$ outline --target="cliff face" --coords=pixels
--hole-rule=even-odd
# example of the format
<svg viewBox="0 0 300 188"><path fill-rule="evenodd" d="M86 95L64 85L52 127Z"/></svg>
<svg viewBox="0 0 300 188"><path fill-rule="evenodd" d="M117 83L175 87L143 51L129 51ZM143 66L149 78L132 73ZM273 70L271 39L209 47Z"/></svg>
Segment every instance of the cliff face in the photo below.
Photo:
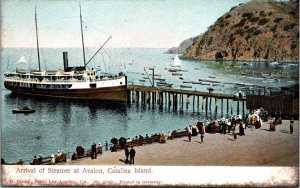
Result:
<svg viewBox="0 0 300 188"><path fill-rule="evenodd" d="M193 43L195 39L196 38L191 38L187 39L180 43L181 44L177 47L170 48L166 53L175 54L177 53L180 54L184 53L188 47L190 47Z"/></svg>
<svg viewBox="0 0 300 188"><path fill-rule="evenodd" d="M274 1L254 1L256 0L231 8L231 10L221 17L202 35L196 38L193 43L184 53L183 58L199 60L204 59L208 59L213 60L217 59L230 60L256 60L279 61L298 61L299 57L299 11L299 1L278 2Z"/></svg>

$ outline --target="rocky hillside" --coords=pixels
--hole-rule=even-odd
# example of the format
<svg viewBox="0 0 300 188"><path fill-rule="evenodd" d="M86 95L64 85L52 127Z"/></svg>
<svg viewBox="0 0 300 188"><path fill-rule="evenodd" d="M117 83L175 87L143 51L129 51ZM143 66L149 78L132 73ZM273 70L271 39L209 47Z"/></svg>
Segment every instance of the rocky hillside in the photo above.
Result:
<svg viewBox="0 0 300 188"><path fill-rule="evenodd" d="M186 51L183 56L183 58L199 60L204 59L215 60L213 59L234 60L250 60L285 61L298 61L299 57L299 11L299 1L292 1L280 2L269 0L270 1L253 0L253 1L231 8L231 10L218 19L203 35L197 37L194 42Z"/></svg>
<svg viewBox="0 0 300 188"><path fill-rule="evenodd" d="M181 44L177 47L170 48L166 53L175 54L177 54L175 53L181 54L185 52L187 48L191 46L196 38L190 38L188 39L187 39L180 43Z"/></svg>

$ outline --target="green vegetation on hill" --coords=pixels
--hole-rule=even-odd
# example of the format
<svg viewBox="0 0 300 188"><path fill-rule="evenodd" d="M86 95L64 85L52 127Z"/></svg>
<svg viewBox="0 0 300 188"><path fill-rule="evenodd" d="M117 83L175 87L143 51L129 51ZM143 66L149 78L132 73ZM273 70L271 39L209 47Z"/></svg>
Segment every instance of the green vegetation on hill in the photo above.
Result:
<svg viewBox="0 0 300 188"><path fill-rule="evenodd" d="M232 60L285 61L298 61L299 57L299 1L278 2L273 0L265 1L259 1L253 0L253 1L231 8L231 10L222 16L203 34L195 38L191 46L187 47L182 58L199 60L203 59L216 60L214 59Z"/></svg>

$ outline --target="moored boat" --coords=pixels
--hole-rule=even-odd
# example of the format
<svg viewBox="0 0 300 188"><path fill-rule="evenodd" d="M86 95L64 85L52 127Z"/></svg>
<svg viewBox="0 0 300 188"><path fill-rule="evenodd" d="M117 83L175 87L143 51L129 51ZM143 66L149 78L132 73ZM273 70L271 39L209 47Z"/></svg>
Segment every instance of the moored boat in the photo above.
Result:
<svg viewBox="0 0 300 188"><path fill-rule="evenodd" d="M192 88L192 86L190 85L180 85L181 88Z"/></svg>
<svg viewBox="0 0 300 188"><path fill-rule="evenodd" d="M12 113L22 113L26 114L29 113L33 113L37 111L29 107L24 107L21 109L14 109L13 108Z"/></svg>
<svg viewBox="0 0 300 188"><path fill-rule="evenodd" d="M94 69L88 69L87 66L96 55L112 37L110 36L91 58L86 62L82 25L83 24L80 6L80 16L81 32L83 56L83 66L73 67L69 67L68 62L68 56L67 52L63 52L64 70L48 71L40 69L40 62L38 40L38 35L36 11L35 12L35 19L36 33L39 70L17 70L13 72L7 72L4 76L4 84L5 88L12 91L12 92L22 94L34 96L51 97L71 99L90 100L118 101L125 102L127 99L127 78L125 74L121 72L116 75L110 74L102 74ZM23 58L21 63L26 63Z"/></svg>
<svg viewBox="0 0 300 188"><path fill-rule="evenodd" d="M182 76L183 74L182 73L178 73L174 72L173 74L172 72L172 76Z"/></svg>

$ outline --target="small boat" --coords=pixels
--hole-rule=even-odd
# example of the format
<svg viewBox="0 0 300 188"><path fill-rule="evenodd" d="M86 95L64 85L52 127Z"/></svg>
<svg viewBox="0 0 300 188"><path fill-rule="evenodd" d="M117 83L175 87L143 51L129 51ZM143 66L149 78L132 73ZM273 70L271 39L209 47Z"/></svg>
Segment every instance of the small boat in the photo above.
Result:
<svg viewBox="0 0 300 188"><path fill-rule="evenodd" d="M190 84L194 82L192 81L183 81L183 83L190 83Z"/></svg>
<svg viewBox="0 0 300 188"><path fill-rule="evenodd" d="M145 80L141 79L138 81L143 82L147 82Z"/></svg>
<svg viewBox="0 0 300 188"><path fill-rule="evenodd" d="M171 68L167 70L170 72L177 72L179 70L175 68Z"/></svg>
<svg viewBox="0 0 300 188"><path fill-rule="evenodd" d="M161 82L157 82L157 86L166 87L167 87L171 88L173 84L170 84L164 81L159 81Z"/></svg>
<svg viewBox="0 0 300 188"><path fill-rule="evenodd" d="M205 85L210 85L212 83L206 82L202 82L198 84Z"/></svg>
<svg viewBox="0 0 300 188"><path fill-rule="evenodd" d="M174 72L173 74L172 72L172 76L182 76L183 74L182 73L178 73Z"/></svg>
<svg viewBox="0 0 300 188"><path fill-rule="evenodd" d="M176 71L184 72L188 72L188 70L184 69L179 69Z"/></svg>
<svg viewBox="0 0 300 188"><path fill-rule="evenodd" d="M167 80L166 79L160 78L154 78L154 80L163 81Z"/></svg>
<svg viewBox="0 0 300 188"><path fill-rule="evenodd" d="M214 76L208 76L208 78L217 78Z"/></svg>
<svg viewBox="0 0 300 188"><path fill-rule="evenodd" d="M179 77L179 79L183 80L183 77Z"/></svg>
<svg viewBox="0 0 300 188"><path fill-rule="evenodd" d="M192 86L188 85L180 85L181 88L192 88Z"/></svg>
<svg viewBox="0 0 300 188"><path fill-rule="evenodd" d="M33 113L37 111L29 107L26 106L21 109L14 109L13 108L12 113L25 113L23 114L28 113Z"/></svg>

